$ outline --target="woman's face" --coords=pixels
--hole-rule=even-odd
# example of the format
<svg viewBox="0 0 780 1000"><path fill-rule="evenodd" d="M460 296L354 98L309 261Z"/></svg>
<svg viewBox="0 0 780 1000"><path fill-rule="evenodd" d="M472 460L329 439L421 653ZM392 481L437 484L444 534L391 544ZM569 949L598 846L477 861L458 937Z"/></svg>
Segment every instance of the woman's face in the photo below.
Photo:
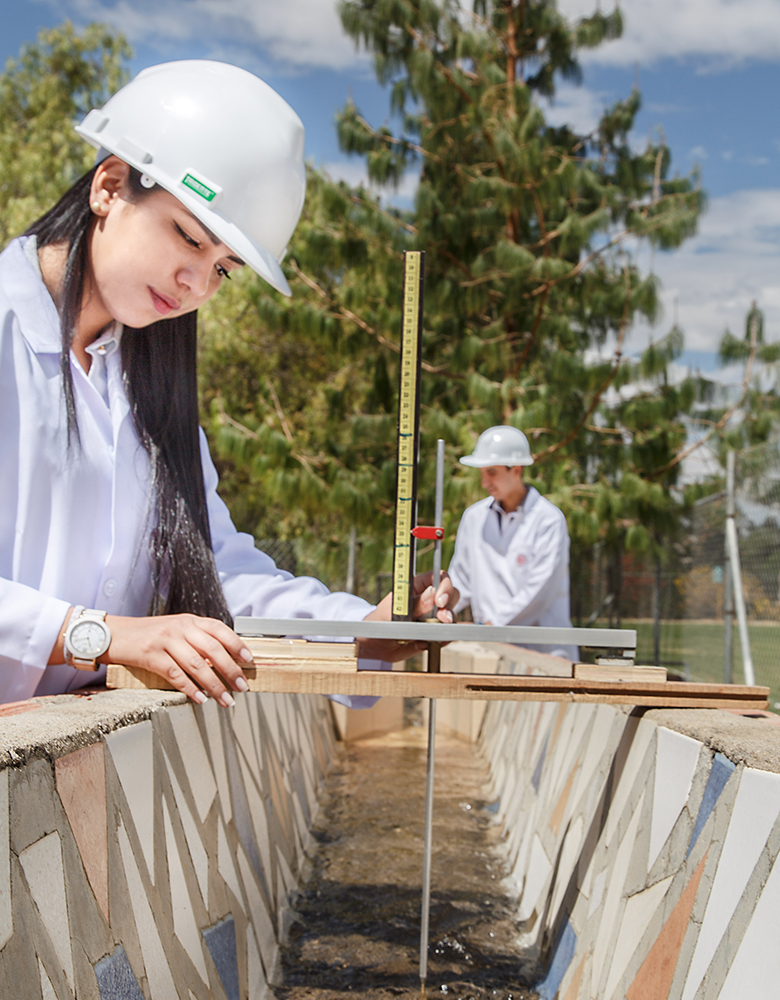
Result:
<svg viewBox="0 0 780 1000"><path fill-rule="evenodd" d="M132 327L141 328L161 319L179 316L197 309L211 297L229 273L243 266L243 262L222 243L171 194L158 186L139 198L129 188L129 167L113 155L99 166L94 179L90 201L97 220L92 232L90 245L91 285L85 309Z"/></svg>

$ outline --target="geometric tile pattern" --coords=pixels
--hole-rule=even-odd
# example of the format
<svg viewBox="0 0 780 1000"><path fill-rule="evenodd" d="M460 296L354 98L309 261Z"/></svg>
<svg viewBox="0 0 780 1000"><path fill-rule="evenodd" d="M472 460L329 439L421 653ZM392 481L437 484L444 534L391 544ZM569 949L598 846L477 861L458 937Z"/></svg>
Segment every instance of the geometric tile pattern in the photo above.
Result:
<svg viewBox="0 0 780 1000"><path fill-rule="evenodd" d="M23 982L23 997L116 1000L268 1000L279 954L279 914L300 871L321 784L334 756L330 711L323 697L246 694L229 712L212 705L164 707L126 718L81 750L59 742L0 774L0 983ZM485 711L480 746L490 764L491 784L484 796L504 830L507 866L517 890L523 945L536 949L544 968L539 989L548 1000L760 1000L778 995L780 951L775 942L780 896L780 776L735 763L701 742L672 731L675 723L605 705L490 702Z"/></svg>
<svg viewBox="0 0 780 1000"><path fill-rule="evenodd" d="M105 918L109 920L107 813L103 744L96 743L55 760L56 787L71 826L88 879Z"/></svg>
<svg viewBox="0 0 780 1000"><path fill-rule="evenodd" d="M492 774L484 800L497 803L496 820L502 825L507 867L517 895L516 919L522 924L521 946L538 952L543 973L537 988L542 1000L761 1000L779 995L780 951L776 944L780 883L780 775L739 765L707 747L707 732L698 740L659 725L651 717L606 705L574 704L559 706L492 701L486 709L479 742Z"/></svg>
<svg viewBox="0 0 780 1000"><path fill-rule="evenodd" d="M31 894L36 904L43 923L50 936L56 953L71 989L74 984L74 975L66 900L66 895L60 837L56 831L38 840L22 851L19 857Z"/></svg>
<svg viewBox="0 0 780 1000"><path fill-rule="evenodd" d="M304 818L317 816L319 790L336 752L328 702L322 696L246 694L240 696L241 716L212 704L162 706L143 721L119 719L117 727L78 751L53 745L49 757L0 771L0 983L24 982L23 996L55 1000L84 996L104 1000L204 1000L272 1000L269 984L279 957L279 911L298 876L311 835ZM91 709L105 696L91 696Z"/></svg>
<svg viewBox="0 0 780 1000"><path fill-rule="evenodd" d="M112 954L101 959L94 967L100 993L101 1000L143 1000L143 994L122 946L118 945Z"/></svg>
<svg viewBox="0 0 780 1000"><path fill-rule="evenodd" d="M230 916L202 932L220 979L224 991L228 1000L240 1000L235 928L234 917Z"/></svg>
<svg viewBox="0 0 780 1000"><path fill-rule="evenodd" d="M735 764L720 753L716 752L690 839L687 855L691 853L705 824L712 812L722 792L735 769Z"/></svg>

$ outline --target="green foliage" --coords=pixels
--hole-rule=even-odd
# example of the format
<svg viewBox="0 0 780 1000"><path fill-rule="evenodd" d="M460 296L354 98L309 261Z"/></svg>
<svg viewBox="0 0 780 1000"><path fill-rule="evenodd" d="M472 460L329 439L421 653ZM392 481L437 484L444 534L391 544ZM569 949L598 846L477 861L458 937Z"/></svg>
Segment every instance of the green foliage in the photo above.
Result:
<svg viewBox="0 0 780 1000"><path fill-rule="evenodd" d="M636 317L658 318L657 280L639 271L628 241L672 249L694 231L704 200L696 178L672 176L670 150L659 140L637 153L627 141L641 102L637 90L607 110L591 136L547 125L540 99L553 95L557 79L579 80L578 52L621 34L619 11L568 22L552 0L477 1L471 14L453 0L343 0L340 9L346 33L372 54L378 80L387 84L401 130L372 126L350 101L337 118L341 148L364 159L371 182L393 186L410 170L420 171L413 212L390 210L363 188L353 190L311 170L306 208L286 265L294 296L287 302L253 282L243 320L235 324L237 303L217 302L204 319L205 394L227 494L254 533L301 537L318 546L321 571L341 575L349 524L364 541L363 565L366 572L390 568L393 504L396 394L403 250L425 249L426 271L420 518L431 519L435 437L448 442L449 465L445 501L449 548L463 507L481 496L476 475L456 463L489 424L510 422L528 433L537 460L529 479L565 510L576 546L603 540L643 551L673 531L680 501L671 494L680 468L674 457L686 440L686 418L699 397L695 381L669 386L666 369L682 350L682 333L675 328L636 360L623 357L622 340ZM282 471L295 481L294 501L284 497ZM332 557L322 555L324 539L332 539ZM230 371L247 367L233 382Z"/></svg>
<svg viewBox="0 0 780 1000"><path fill-rule="evenodd" d="M89 24L80 35L67 21L61 27L41 31L36 43L25 46L17 60L8 60L0 79L0 248L55 203L68 187L93 164L94 154L72 128L91 108L101 106L127 79L126 61L132 54L123 36L100 24Z"/></svg>

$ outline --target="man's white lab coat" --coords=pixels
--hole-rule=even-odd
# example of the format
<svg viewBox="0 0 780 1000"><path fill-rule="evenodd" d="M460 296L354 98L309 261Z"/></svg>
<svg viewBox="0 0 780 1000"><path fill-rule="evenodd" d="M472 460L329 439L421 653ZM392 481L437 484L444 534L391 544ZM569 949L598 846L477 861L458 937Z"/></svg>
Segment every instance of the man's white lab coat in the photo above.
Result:
<svg viewBox="0 0 780 1000"><path fill-rule="evenodd" d="M523 505L508 514L494 498L488 497L466 508L458 528L454 555L448 572L461 595L456 611L470 605L474 622L498 625L570 626L569 535L564 514L534 488L529 486ZM534 645L529 647L577 661L579 657L578 646L560 644L553 646Z"/></svg>
<svg viewBox="0 0 780 1000"><path fill-rule="evenodd" d="M120 347L121 330L110 329L88 348L94 359L88 376L72 354L71 365L80 439L67 447L67 423L60 370L60 325L55 307L41 279L33 244L24 238L13 241L0 256L0 703L67 691L99 681L104 674L46 665L69 607L77 604L106 610L111 615L146 616L153 595L148 550L149 461L135 431L122 378ZM217 475L201 431L201 452L215 560L230 610L235 615L361 621L373 607L353 595L329 592L320 581L279 571L271 558L255 548L252 537L237 532L226 507L216 492ZM379 667L378 661L361 661L361 667Z"/></svg>

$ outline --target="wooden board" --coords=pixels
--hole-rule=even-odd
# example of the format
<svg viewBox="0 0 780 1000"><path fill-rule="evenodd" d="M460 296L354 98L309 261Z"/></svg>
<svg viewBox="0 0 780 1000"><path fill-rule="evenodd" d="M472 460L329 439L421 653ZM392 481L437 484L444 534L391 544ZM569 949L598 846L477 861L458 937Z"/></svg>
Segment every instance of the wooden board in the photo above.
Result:
<svg viewBox="0 0 780 1000"><path fill-rule="evenodd" d="M295 670L285 667L256 665L254 671L246 671L250 690L283 693L366 695L372 696L445 698L449 699L586 702L661 707L734 708L762 709L767 707L769 688L676 682L604 681L557 677L454 673L430 674L419 672L385 671L333 671L329 665L321 670L311 665ZM109 687L137 687L170 688L163 679L146 671L111 665L108 669L107 683Z"/></svg>
<svg viewBox="0 0 780 1000"><path fill-rule="evenodd" d="M291 669L309 669L314 664L323 664L325 669L351 671L357 671L357 644L353 642L313 642L301 639L272 639L260 637L242 637L245 644L254 655L254 665L289 664Z"/></svg>
<svg viewBox="0 0 780 1000"><path fill-rule="evenodd" d="M254 664L242 666L250 690L263 691L264 687L258 679L258 670L273 668L287 676L302 672L316 670L326 671L330 675L339 676L357 673L357 645L353 643L317 643L304 640L272 639L246 637L244 641L254 655ZM106 683L107 688L122 688L175 690L174 686L158 675L142 668L128 667L110 663L107 668Z"/></svg>
<svg viewBox="0 0 780 1000"><path fill-rule="evenodd" d="M643 683L647 682L664 683L667 679L667 668L654 666L632 666L625 663L606 663L600 662L595 664L577 663L573 664L573 678L590 681L606 681L626 683Z"/></svg>

